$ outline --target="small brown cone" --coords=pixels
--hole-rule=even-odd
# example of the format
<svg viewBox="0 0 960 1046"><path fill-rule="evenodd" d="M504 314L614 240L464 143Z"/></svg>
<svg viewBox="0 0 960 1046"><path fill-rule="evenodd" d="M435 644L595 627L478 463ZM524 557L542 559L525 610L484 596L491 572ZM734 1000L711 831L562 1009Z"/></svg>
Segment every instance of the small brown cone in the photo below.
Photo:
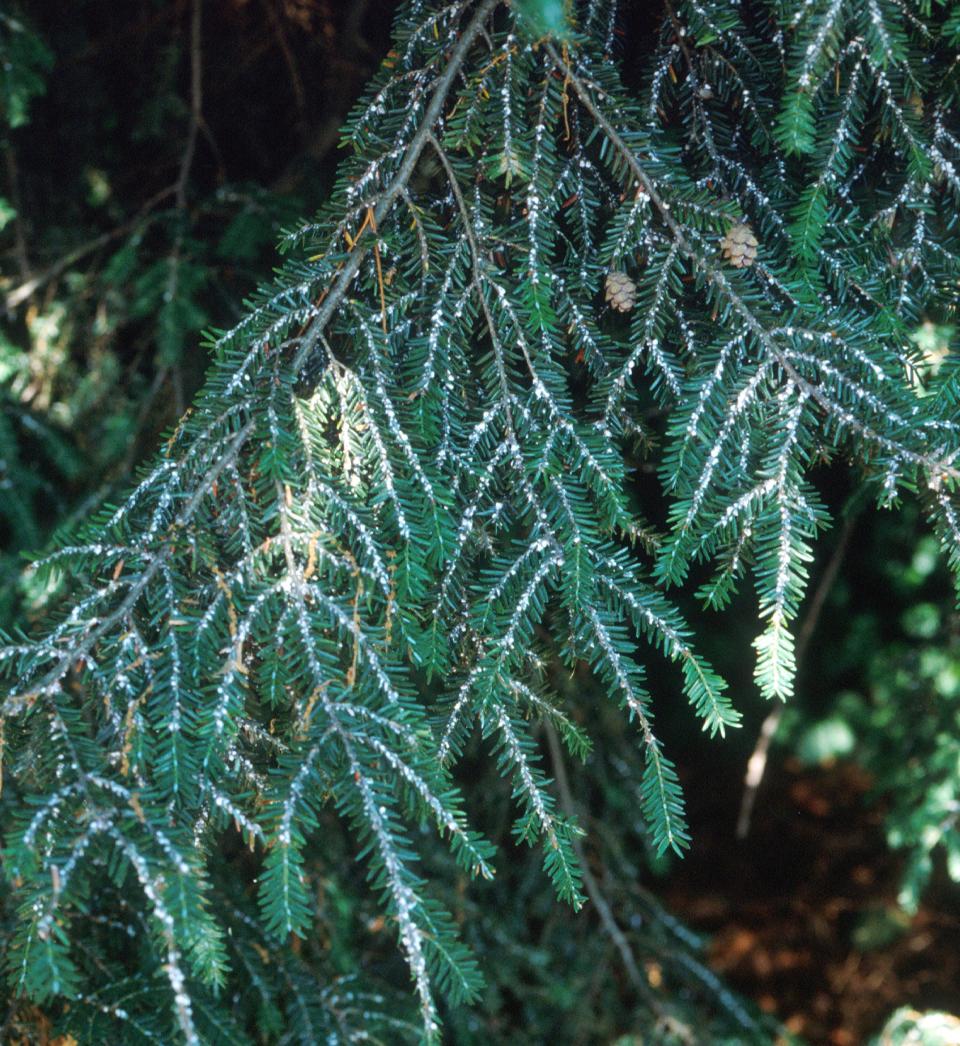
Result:
<svg viewBox="0 0 960 1046"><path fill-rule="evenodd" d="M636 301L636 285L625 272L611 271L605 277L605 300L614 310L623 313L628 312L633 309Z"/></svg>
<svg viewBox="0 0 960 1046"><path fill-rule="evenodd" d="M757 254L758 241L751 227L745 223L732 226L728 231L721 244L723 255L735 268L743 268L751 266L755 261Z"/></svg>

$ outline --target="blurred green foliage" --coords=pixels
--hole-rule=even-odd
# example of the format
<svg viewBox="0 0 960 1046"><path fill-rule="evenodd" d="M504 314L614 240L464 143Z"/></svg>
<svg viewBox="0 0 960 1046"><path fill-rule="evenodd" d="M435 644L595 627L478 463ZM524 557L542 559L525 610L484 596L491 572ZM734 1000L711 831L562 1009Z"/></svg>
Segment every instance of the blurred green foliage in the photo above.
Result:
<svg viewBox="0 0 960 1046"><path fill-rule="evenodd" d="M571 23L571 0L517 0L516 7L529 31L534 38L547 36L561 40L569 36Z"/></svg>
<svg viewBox="0 0 960 1046"><path fill-rule="evenodd" d="M190 125L189 43L181 10L150 2L128 5L121 18L104 22L97 4L38 5L0 13L0 148L6 160L6 186L0 185L0 298L6 306L0 327L0 628L33 619L53 593L25 572L26 556L41 549L54 533L67 531L131 475L133 468L186 409L205 372L207 360L198 335L207 326L235 321L244 296L269 267L281 228L303 210L303 200L286 185L273 190L245 178L250 162L233 164L239 177L232 179L214 132L225 100L214 95L202 119L193 161L184 160ZM207 59L209 80L234 58L215 54ZM254 21L249 44L268 30ZM135 46L117 51L117 38Z"/></svg>
<svg viewBox="0 0 960 1046"><path fill-rule="evenodd" d="M811 654L810 670L824 691L836 688L824 708L800 705L789 715L783 737L805 763L825 764L837 759L851 759L869 772L873 780L872 801L887 804L886 829L889 846L904 853L905 864L899 902L907 914L915 912L938 866L954 883L960 883L960 618L953 608L949 580L933 535L916 542L910 519L881 518L864 524L862 560L872 560L873 577L863 579L877 588L857 596L848 580L839 584L831 612L846 615L850 626L834 633L842 638L838 648L829 639ZM829 628L829 608L824 629Z"/></svg>
<svg viewBox="0 0 960 1046"><path fill-rule="evenodd" d="M0 11L0 122L10 129L22 126L28 122L30 102L45 91L46 76L53 64L53 54L44 41L26 23L11 12Z"/></svg>

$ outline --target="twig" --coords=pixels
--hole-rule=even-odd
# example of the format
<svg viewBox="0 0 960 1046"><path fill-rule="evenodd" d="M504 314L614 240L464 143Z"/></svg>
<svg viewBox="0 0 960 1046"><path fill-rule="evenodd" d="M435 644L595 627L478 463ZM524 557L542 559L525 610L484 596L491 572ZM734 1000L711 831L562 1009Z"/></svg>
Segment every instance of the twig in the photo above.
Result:
<svg viewBox="0 0 960 1046"><path fill-rule="evenodd" d="M15 253L22 280L29 281L32 276L32 271L29 261L26 238L24 230L23 209L19 185L19 174L15 151L12 143L8 142L4 151L7 170L10 198L15 214L14 219Z"/></svg>
<svg viewBox="0 0 960 1046"><path fill-rule="evenodd" d="M363 22L366 16L370 0L352 0L348 5L342 29L342 33L345 39L355 45L359 51L369 54L372 50L370 44L362 35Z"/></svg>
<svg viewBox="0 0 960 1046"><path fill-rule="evenodd" d="M295 57L286 36L282 22L271 0L262 0L262 6L266 12L276 41L286 67L290 84L296 107L298 118L302 119L307 107L306 95ZM362 6L357 4L357 0L353 0L352 6Z"/></svg>
<svg viewBox="0 0 960 1046"><path fill-rule="evenodd" d="M183 212L186 208L186 189L196 150L196 145L202 119L202 48L201 34L202 22L201 17L203 0L193 0L190 31L190 70L191 76L190 123L186 142L175 187L177 209Z"/></svg>
<svg viewBox="0 0 960 1046"><path fill-rule="evenodd" d="M195 152L197 135L203 125L202 112L202 87L201 16L202 0L195 0L192 11L191 28L191 122L186 145L176 181L148 199L131 219L79 246L61 258L46 270L9 292L4 299L8 315L38 290L85 257L128 233L139 225L159 203L173 194L178 211L186 211L186 187ZM174 295L176 288L176 267L182 235L181 231L171 257L171 268L169 292ZM177 402L177 413L182 414L182 391L178 390L179 374L175 373L173 379ZM212 147L217 150L211 138Z"/></svg>
<svg viewBox="0 0 960 1046"><path fill-rule="evenodd" d="M770 749L780 723L785 705L781 702L776 705L763 721L755 747L748 761L744 781L744 787L736 827L736 838L743 841L749 834L755 801L765 773ZM818 584L798 633L795 648L795 665L799 672L808 647L817 626L821 612L838 573L855 525L856 513L852 510L845 518L837 544Z"/></svg>
<svg viewBox="0 0 960 1046"><path fill-rule="evenodd" d="M5 297L5 307L7 314L11 313L38 290L54 279L81 259L116 239L124 235L139 224L158 204L176 191L176 185L171 185L149 198L132 219L82 244L64 256L43 272L8 292Z"/></svg>
<svg viewBox="0 0 960 1046"><path fill-rule="evenodd" d="M171 252L168 259L169 269L165 294L165 299L170 302L177 300L181 258L187 222L187 188L196 150L197 139L203 122L202 111L202 0L193 0L191 12L190 37L190 120L187 137L175 186L175 205L180 218ZM178 362L170 368L175 411L178 416L183 414L185 407L181 369Z"/></svg>
<svg viewBox="0 0 960 1046"><path fill-rule="evenodd" d="M482 273L481 252L458 180L449 159L432 132L426 138L436 153L444 170L463 222L464 233L467 239L471 254L472 264L472 280L490 337L498 374L498 379L503 396L505 421L508 431L513 434L514 430L510 398L509 383L504 360L504 353L482 284Z"/></svg>

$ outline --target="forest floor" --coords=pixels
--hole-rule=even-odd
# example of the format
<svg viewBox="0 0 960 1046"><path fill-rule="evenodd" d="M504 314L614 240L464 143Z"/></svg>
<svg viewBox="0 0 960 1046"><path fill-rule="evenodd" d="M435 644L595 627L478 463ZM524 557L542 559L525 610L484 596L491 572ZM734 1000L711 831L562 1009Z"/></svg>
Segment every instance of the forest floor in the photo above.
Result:
<svg viewBox="0 0 960 1046"><path fill-rule="evenodd" d="M732 780L715 788L689 790L701 800L690 809L695 849L675 867L661 895L671 910L709 938L709 964L734 987L811 1044L855 1046L869 1042L897 1006L960 1012L960 906L955 885L934 883L922 908L910 919L895 904L903 861L888 849L882 828L883 809L865 801L871 782L858 768L843 765L811 770L790 759L768 765L747 841L735 841L733 820L739 799L739 783Z"/></svg>

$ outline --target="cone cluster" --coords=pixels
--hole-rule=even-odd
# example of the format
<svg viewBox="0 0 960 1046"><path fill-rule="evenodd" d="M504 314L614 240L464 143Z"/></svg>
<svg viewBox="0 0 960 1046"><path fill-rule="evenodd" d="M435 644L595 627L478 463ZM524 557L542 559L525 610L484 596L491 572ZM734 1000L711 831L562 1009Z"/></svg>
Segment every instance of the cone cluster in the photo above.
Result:
<svg viewBox="0 0 960 1046"><path fill-rule="evenodd" d="M623 313L631 311L636 303L636 285L625 272L612 271L607 274L605 281L605 301L616 311Z"/></svg>
<svg viewBox="0 0 960 1046"><path fill-rule="evenodd" d="M738 224L731 227L721 243L723 256L736 268L743 268L751 266L755 261L757 254L758 241L751 227L747 224Z"/></svg>

